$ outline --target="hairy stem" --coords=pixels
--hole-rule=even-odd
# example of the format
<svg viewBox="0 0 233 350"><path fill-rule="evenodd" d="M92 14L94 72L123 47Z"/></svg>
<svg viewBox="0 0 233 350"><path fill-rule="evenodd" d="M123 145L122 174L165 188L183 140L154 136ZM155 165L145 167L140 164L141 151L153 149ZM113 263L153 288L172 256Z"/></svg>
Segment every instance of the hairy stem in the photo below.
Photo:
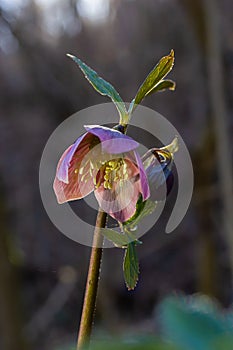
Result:
<svg viewBox="0 0 233 350"><path fill-rule="evenodd" d="M100 229L105 227L106 223L107 214L103 211L99 210L96 221L96 224L93 239L88 275L86 285L85 294L82 313L79 331L77 345L77 350L81 349L85 346L89 345L92 326L95 308L98 285L103 248L103 236L100 231Z"/></svg>

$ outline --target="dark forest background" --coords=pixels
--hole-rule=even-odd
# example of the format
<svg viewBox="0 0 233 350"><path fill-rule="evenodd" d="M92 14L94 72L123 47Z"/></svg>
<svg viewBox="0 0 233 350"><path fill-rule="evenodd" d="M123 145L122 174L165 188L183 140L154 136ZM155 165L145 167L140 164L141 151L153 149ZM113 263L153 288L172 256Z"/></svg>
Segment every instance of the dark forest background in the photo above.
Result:
<svg viewBox="0 0 233 350"><path fill-rule="evenodd" d="M90 249L71 241L58 231L49 220L40 199L38 180L39 161L45 144L52 131L66 118L77 111L92 105L109 101L93 91L73 62L64 55L68 52L78 56L114 85L126 101L131 99L148 72L161 57L169 53L172 47L175 51L175 66L170 76L177 84L176 91L159 93L147 98L144 104L164 115L178 129L190 151L194 167L195 185L192 202L186 217L174 233L166 236L162 229L163 225L156 227L143 237L143 244L139 250L141 269L140 281L135 291L129 293L125 287L122 272L122 250L104 250L102 273L97 306L95 335L110 336L131 333L150 333L154 327L152 320L155 307L166 295L181 291L187 295L200 292L215 298L223 307L229 307L233 301L232 284L233 252L232 197L232 146L231 137L233 129L233 3L229 0L216 1L206 0L107 0L103 1L67 0L23 0L0 0L0 283L0 349L6 350L41 349L64 349L75 340L80 315Z"/></svg>

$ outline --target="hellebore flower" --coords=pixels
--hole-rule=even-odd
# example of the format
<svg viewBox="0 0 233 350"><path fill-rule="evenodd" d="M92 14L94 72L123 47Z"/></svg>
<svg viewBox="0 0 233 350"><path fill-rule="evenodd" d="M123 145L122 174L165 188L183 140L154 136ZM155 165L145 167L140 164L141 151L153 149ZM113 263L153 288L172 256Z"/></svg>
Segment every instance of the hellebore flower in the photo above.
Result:
<svg viewBox="0 0 233 350"><path fill-rule="evenodd" d="M101 209L120 222L124 222L134 215L138 198L141 194L143 201L147 200L150 196L150 192L146 174L140 156L135 150L138 146L137 142L128 136L123 134L119 131L102 126L94 125L85 126L87 132L78 138L75 143L68 147L59 160L53 187L57 198L58 203L62 203L83 198L93 191Z"/></svg>
<svg viewBox="0 0 233 350"><path fill-rule="evenodd" d="M178 149L178 139L176 136L173 141L168 145L164 147L160 148L153 148L147 151L142 158L144 168L146 172L150 189L150 199L154 201L164 200L170 192L172 188L174 181L174 177L172 172L172 168L174 161L174 154Z"/></svg>

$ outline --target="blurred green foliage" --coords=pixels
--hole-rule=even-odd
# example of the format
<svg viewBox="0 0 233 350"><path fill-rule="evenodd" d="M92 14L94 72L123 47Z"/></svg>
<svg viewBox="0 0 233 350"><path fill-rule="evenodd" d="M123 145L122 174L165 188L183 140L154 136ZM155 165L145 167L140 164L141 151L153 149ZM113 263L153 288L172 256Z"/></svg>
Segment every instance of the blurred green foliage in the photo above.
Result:
<svg viewBox="0 0 233 350"><path fill-rule="evenodd" d="M92 341L91 350L103 350L107 349L116 350L120 349L125 350L137 350L141 349L146 350L233 350L233 310L225 312L212 300L208 297L203 295L195 295L189 297L178 295L165 298L160 304L156 310L155 317L156 324L159 324L161 332L160 337L138 336L125 336L122 340L104 341ZM76 350L72 347L56 349L59 350Z"/></svg>
<svg viewBox="0 0 233 350"><path fill-rule="evenodd" d="M189 297L184 297L176 296L165 299L160 305L158 309L158 313L162 329L163 337L175 344L181 349L196 350L231 349L233 348L233 326L232 319L233 311L226 313L219 309L215 303L209 298L199 295Z"/></svg>

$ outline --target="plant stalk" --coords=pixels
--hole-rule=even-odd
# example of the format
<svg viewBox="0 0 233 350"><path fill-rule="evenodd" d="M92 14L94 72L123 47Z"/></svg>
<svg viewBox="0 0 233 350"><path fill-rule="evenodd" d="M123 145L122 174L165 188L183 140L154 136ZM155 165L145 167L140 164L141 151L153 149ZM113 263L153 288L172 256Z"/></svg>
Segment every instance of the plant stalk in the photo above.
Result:
<svg viewBox="0 0 233 350"><path fill-rule="evenodd" d="M86 285L84 300L80 325L77 344L77 350L83 349L83 347L87 347L89 345L92 327L95 309L99 278L100 274L100 270L103 248L103 240L104 238L100 231L100 229L105 227L106 224L107 214L99 209L96 220L96 224L94 233L91 253L89 265L89 268Z"/></svg>

